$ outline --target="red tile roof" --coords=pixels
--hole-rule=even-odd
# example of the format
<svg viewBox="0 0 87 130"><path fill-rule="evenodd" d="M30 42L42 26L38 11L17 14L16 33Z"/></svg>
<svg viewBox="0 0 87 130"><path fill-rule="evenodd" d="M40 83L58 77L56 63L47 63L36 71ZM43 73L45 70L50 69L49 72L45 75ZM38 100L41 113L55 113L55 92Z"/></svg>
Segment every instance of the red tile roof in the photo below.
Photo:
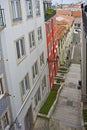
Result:
<svg viewBox="0 0 87 130"><path fill-rule="evenodd" d="M60 16L55 18L57 19L56 22L57 34L57 38L58 40L61 39L61 38L64 34L64 32L65 34L72 25L72 23L74 19L72 16L70 16L58 15Z"/></svg>
<svg viewBox="0 0 87 130"><path fill-rule="evenodd" d="M61 38L64 34L66 30L66 27L62 26L57 26L57 38L58 40L61 39Z"/></svg>
<svg viewBox="0 0 87 130"><path fill-rule="evenodd" d="M75 17L81 17L82 15L81 16L81 11L79 10L75 11L72 11L72 16Z"/></svg>
<svg viewBox="0 0 87 130"><path fill-rule="evenodd" d="M68 10L58 9L56 13L58 15L70 15L70 11Z"/></svg>

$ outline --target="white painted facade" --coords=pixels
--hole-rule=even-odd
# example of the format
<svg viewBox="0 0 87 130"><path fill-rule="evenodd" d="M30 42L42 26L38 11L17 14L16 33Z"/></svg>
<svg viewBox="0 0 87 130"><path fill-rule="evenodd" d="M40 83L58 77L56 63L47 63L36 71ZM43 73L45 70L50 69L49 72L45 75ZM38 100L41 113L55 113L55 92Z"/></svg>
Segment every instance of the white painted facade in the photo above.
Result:
<svg viewBox="0 0 87 130"><path fill-rule="evenodd" d="M25 127L24 120L27 112L30 107L31 106L33 114L33 123L36 119L36 117L41 105L45 98L49 89L48 78L47 67L47 63L46 45L45 28L44 21L43 2L44 1L40 0L40 16L36 16L35 1L37 0L32 0L33 16L33 18L27 18L26 4L26 0L20 0L21 6L21 8L22 20L14 22L12 20L12 14L11 5L11 1L9 0L3 1L5 0L0 0L0 4L1 6L4 10L5 11L6 27L0 34L2 47L3 53L4 58L8 59L8 62L4 62L5 66L5 68L9 93L15 97L10 96L12 114L13 120L14 122L16 118L17 119L15 124L13 125L17 128L15 129L17 130L19 126L21 127L21 130L25 130ZM16 40L21 38L22 36L24 39L25 50L25 54L23 58L22 57L21 62L19 62L17 58L16 45ZM29 77L29 87L30 87L26 95L25 96L24 100L22 100L20 85L21 82L24 78L27 73L28 73ZM35 49L34 47L32 51L30 51L29 44L29 33L34 30L35 34ZM37 60L38 68L38 72L36 80L33 83L32 74L32 67ZM39 101L37 106L35 106L35 95L39 87L40 87L40 101ZM42 38L39 42L37 36L37 31L38 27L41 27L42 29ZM46 87L43 93L42 92L42 80L45 74L46 78ZM40 56L43 51L44 53L44 64L42 68L40 65ZM18 123L22 125L17 125Z"/></svg>

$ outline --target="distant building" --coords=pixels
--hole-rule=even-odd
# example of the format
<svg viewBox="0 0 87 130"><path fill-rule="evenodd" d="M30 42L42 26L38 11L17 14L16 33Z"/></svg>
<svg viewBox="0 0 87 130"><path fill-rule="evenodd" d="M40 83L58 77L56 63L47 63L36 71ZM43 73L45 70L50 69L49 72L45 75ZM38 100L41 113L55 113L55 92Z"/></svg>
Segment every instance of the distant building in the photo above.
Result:
<svg viewBox="0 0 87 130"><path fill-rule="evenodd" d="M59 60L58 61L59 65L58 63L59 66L63 65L68 66L70 63L70 59L69 59L71 54L71 50L73 37L73 20L74 20L72 16L60 15L58 16L57 14L56 21L57 35L57 40L58 48L58 52Z"/></svg>

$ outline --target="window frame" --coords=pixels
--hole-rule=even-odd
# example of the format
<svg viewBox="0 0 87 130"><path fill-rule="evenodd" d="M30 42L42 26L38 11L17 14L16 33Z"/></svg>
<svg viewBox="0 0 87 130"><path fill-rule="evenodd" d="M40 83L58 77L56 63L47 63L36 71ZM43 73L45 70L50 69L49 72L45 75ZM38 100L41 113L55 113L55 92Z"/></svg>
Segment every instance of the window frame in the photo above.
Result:
<svg viewBox="0 0 87 130"><path fill-rule="evenodd" d="M0 78L0 92L1 90L0 95L4 94L4 89L3 86L4 88L3 84L3 80L4 79Z"/></svg>
<svg viewBox="0 0 87 130"><path fill-rule="evenodd" d="M1 123L2 130L7 128L8 125L9 126L9 117L8 117L8 112L5 112L0 120ZM5 119L3 122L3 119ZM4 122L4 121L6 121ZM6 123L5 123L6 122Z"/></svg>
<svg viewBox="0 0 87 130"><path fill-rule="evenodd" d="M47 85L46 79L46 75L44 75L42 79L42 94L43 96Z"/></svg>
<svg viewBox="0 0 87 130"><path fill-rule="evenodd" d="M21 1L19 0L10 0L11 4L11 8L12 16L12 21L14 22L22 20L22 16L21 7Z"/></svg>
<svg viewBox="0 0 87 130"><path fill-rule="evenodd" d="M29 75L28 72L23 79L22 79L20 83L21 93L22 100L23 102L26 96L30 90ZM24 92L23 93L23 91L24 91Z"/></svg>
<svg viewBox="0 0 87 130"><path fill-rule="evenodd" d="M44 52L42 52L40 56L40 66L42 67L44 64L45 63L44 58Z"/></svg>
<svg viewBox="0 0 87 130"><path fill-rule="evenodd" d="M36 62L33 64L32 69L32 77L34 83L36 79L37 79L38 73L38 63L36 59Z"/></svg>
<svg viewBox="0 0 87 130"><path fill-rule="evenodd" d="M33 6L32 6L32 0L26 0L26 7L27 8L26 11L27 11L27 18L33 17ZM31 11L29 12L29 11ZM31 9L30 9L31 8ZM31 12L31 13L30 12Z"/></svg>
<svg viewBox="0 0 87 130"><path fill-rule="evenodd" d="M36 16L40 16L40 0L35 0L36 10Z"/></svg>
<svg viewBox="0 0 87 130"><path fill-rule="evenodd" d="M29 33L29 46L30 50L32 50L36 47L35 40L35 31L34 30L30 32Z"/></svg>
<svg viewBox="0 0 87 130"><path fill-rule="evenodd" d="M22 37L18 39L15 41L16 54L17 62L19 63L23 60L26 55L25 45L25 41L24 37Z"/></svg>
<svg viewBox="0 0 87 130"><path fill-rule="evenodd" d="M42 40L42 27L41 26L37 28L37 33L38 41Z"/></svg>
<svg viewBox="0 0 87 130"><path fill-rule="evenodd" d="M40 104L38 103L42 100L41 99L40 87L39 87L34 96L34 98L35 108Z"/></svg>

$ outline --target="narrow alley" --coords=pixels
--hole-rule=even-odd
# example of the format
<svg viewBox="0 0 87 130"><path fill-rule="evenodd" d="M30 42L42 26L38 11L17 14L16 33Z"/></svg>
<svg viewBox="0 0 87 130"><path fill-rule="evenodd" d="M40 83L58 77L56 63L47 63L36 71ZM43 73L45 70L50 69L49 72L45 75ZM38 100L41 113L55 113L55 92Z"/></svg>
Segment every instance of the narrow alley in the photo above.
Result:
<svg viewBox="0 0 87 130"><path fill-rule="evenodd" d="M69 69L69 71L66 75L65 81L63 85L63 88L61 92L55 109L49 121L47 119L43 119L39 117L38 118L36 122L34 130L82 130L82 124L83 126L82 117L81 98L81 90L77 88L79 88L79 84L78 84L81 79L81 70L80 65L81 51L81 47L79 39L80 39L80 34L78 33L79 34L74 34L73 47L73 49L71 59L71 65Z"/></svg>

